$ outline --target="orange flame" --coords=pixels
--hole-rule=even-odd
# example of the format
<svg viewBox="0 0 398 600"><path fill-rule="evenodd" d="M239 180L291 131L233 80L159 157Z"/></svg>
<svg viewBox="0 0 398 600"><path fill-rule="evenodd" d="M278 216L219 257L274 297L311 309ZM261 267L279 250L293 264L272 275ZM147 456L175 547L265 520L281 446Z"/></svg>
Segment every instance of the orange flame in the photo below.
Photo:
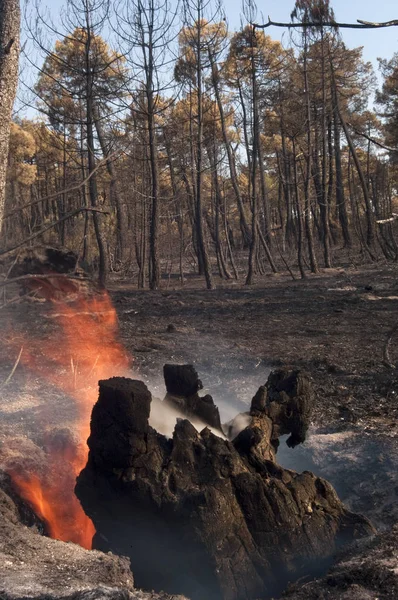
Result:
<svg viewBox="0 0 398 600"><path fill-rule="evenodd" d="M75 478L86 464L88 451L86 441L90 431L90 417L92 408L97 399L98 380L127 372L131 360L125 349L117 340L117 314L106 292L93 298L85 298L72 304L53 302L52 316L60 326L50 341L30 340L23 345L30 350L24 351L22 360L28 367L75 399L77 414L74 429L79 441L74 448L50 448L50 462L46 474L36 473L11 473L14 483L22 497L32 506L36 513L46 524L49 535L54 538L77 543L86 548L90 548L95 529L91 521L84 513L74 493Z"/></svg>

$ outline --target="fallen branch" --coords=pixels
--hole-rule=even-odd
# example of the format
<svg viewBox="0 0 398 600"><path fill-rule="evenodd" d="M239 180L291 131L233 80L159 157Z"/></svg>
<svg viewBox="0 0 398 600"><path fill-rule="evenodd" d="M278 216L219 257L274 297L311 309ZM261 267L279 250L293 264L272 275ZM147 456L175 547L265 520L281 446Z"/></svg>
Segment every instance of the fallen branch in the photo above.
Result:
<svg viewBox="0 0 398 600"><path fill-rule="evenodd" d="M296 278L293 272L285 258L281 250L278 240L276 238L276 244L279 254L289 273L293 281L296 281Z"/></svg>
<svg viewBox="0 0 398 600"><path fill-rule="evenodd" d="M392 216L388 218L380 220L376 220L376 223L379 224L383 224L390 223L398 219L398 214L394 213L391 213Z"/></svg>
<svg viewBox="0 0 398 600"><path fill-rule="evenodd" d="M396 369L396 365L392 362L389 352L390 347L392 339L394 335L398 330L398 321L394 326L390 332L386 341L386 342L383 353L383 364L388 367L392 369Z"/></svg>
<svg viewBox="0 0 398 600"><path fill-rule="evenodd" d="M38 237L47 231L55 227L62 222L65 221L82 212L95 212L104 214L109 215L109 211L106 211L98 208L88 207L81 207L65 215L61 218L51 223L39 231L25 239L21 242L12 247L5 250L0 250L0 256L6 255L23 246L34 239Z"/></svg>
<svg viewBox="0 0 398 600"><path fill-rule="evenodd" d="M25 298L29 295L27 294L26 294L22 296L19 295L12 298L8 300L6 300L1 304L0 305L0 311L8 306L18 303L19 303Z"/></svg>
<svg viewBox="0 0 398 600"><path fill-rule="evenodd" d="M20 361L22 355L23 349L23 347L21 347L19 354L15 363L9 375L1 387L3 387L7 385L11 380Z"/></svg>

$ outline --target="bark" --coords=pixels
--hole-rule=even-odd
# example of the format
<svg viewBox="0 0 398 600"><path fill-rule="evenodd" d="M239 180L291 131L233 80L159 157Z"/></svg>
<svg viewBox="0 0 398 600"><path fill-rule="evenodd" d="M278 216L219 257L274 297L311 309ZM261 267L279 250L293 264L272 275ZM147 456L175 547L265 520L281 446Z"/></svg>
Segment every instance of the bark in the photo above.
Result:
<svg viewBox="0 0 398 600"><path fill-rule="evenodd" d="M183 263L184 251L184 221L182 201L178 192L177 180L174 165L172 159L172 155L169 138L165 131L163 133L164 146L167 158L174 201L175 205L176 219L178 225L179 237L179 269L181 286L184 282L184 267Z"/></svg>
<svg viewBox="0 0 398 600"><path fill-rule="evenodd" d="M227 266L221 239L220 228L220 217L222 217L223 205L222 195L217 166L217 150L213 139L213 143L208 143L207 152L211 167L212 186L214 193L214 240L216 248L217 258L220 268L220 277L222 278L231 279L231 274L229 271Z"/></svg>
<svg viewBox="0 0 398 600"><path fill-rule="evenodd" d="M312 171L314 184L321 221L321 226L319 232L319 238L322 243L324 252L324 263L326 268L330 268L329 230L328 223L328 219L324 184L323 172L324 166L323 167L324 159L322 156L322 166L319 165L319 137L317 127L315 130L315 138L314 151L312 163Z"/></svg>
<svg viewBox="0 0 398 600"><path fill-rule="evenodd" d="M223 224L226 241L228 252L229 257L233 272L234 277L237 281L238 277L238 273L233 254L231 241L228 228L227 211L225 194L224 199L223 220Z"/></svg>
<svg viewBox="0 0 398 600"><path fill-rule="evenodd" d="M328 216L329 224L329 228L331 239L335 245L337 242L337 229L335 223L331 220L332 210L332 202L334 186L334 164L333 159L334 157L333 146L332 120L329 115L328 122L328 173L327 196Z"/></svg>
<svg viewBox="0 0 398 600"><path fill-rule="evenodd" d="M6 174L8 159L9 139L12 110L16 93L18 77L19 51L20 51L19 39L20 33L20 8L18 0L0 0L0 233L3 220L5 200L5 192Z"/></svg>

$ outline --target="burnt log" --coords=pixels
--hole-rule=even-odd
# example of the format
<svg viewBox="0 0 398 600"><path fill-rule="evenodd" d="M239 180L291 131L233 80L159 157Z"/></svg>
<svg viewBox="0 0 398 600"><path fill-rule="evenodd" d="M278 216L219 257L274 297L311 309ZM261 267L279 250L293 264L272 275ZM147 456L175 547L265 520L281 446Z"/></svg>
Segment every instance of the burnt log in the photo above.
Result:
<svg viewBox="0 0 398 600"><path fill-rule="evenodd" d="M271 417L262 410L257 410L248 426L233 443L215 435L206 427L200 434L187 419L178 419L172 438L168 439L151 428L148 423L151 395L142 382L118 378L100 382L99 400L92 413L88 463L78 477L76 491L84 509L95 524L94 548L129 556L137 585L149 589L164 590L171 594L184 594L194 600L246 600L271 597L280 594L288 581L316 572L327 564L336 548L342 543L373 532L372 526L366 518L348 511L339 500L331 485L309 472L299 474L276 465L272 438L276 431Z"/></svg>
<svg viewBox="0 0 398 600"><path fill-rule="evenodd" d="M75 252L61 248L56 248L45 246L36 246L19 250L16 260L14 260L9 276L14 277L30 274L44 274L55 273L62 274L73 273L78 267L78 256Z"/></svg>
<svg viewBox="0 0 398 600"><path fill-rule="evenodd" d="M8 273L8 279L19 278L23 293L33 291L38 295L49 300L59 299L73 294L90 293L96 290L95 286L90 277L88 266L85 262L80 260L78 255L74 252L65 248L55 248L47 246L36 246L18 250L17 258L13 258L11 266L5 263Z"/></svg>

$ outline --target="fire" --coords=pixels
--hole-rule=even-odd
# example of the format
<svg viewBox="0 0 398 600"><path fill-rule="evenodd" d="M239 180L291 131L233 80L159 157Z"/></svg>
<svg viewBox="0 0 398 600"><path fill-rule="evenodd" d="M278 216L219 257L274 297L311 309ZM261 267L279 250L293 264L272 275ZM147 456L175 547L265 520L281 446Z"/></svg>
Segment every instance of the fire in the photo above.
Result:
<svg viewBox="0 0 398 600"><path fill-rule="evenodd" d="M53 301L51 317L57 321L56 331L49 340L25 339L21 361L36 373L61 389L74 400L76 413L73 429L78 439L75 443L57 444L51 440L49 444L49 463L46 473L11 473L14 483L22 497L31 504L36 513L45 523L50 536L65 541L72 541L90 549L95 530L91 521L84 513L74 493L75 479L86 463L88 451L86 442L90 429L90 417L92 408L97 399L98 380L125 373L128 369L131 359L125 349L117 340L117 315L107 292L71 303Z"/></svg>

